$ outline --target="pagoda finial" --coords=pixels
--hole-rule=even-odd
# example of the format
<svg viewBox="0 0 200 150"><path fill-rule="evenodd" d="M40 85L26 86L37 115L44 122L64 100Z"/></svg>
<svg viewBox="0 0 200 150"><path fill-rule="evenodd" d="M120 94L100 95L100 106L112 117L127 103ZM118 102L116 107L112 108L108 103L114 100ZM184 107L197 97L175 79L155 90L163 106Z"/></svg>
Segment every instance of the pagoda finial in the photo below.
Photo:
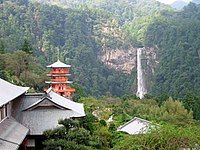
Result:
<svg viewBox="0 0 200 150"><path fill-rule="evenodd" d="M58 47L57 48L57 61L61 61L59 59L60 55L60 51Z"/></svg>

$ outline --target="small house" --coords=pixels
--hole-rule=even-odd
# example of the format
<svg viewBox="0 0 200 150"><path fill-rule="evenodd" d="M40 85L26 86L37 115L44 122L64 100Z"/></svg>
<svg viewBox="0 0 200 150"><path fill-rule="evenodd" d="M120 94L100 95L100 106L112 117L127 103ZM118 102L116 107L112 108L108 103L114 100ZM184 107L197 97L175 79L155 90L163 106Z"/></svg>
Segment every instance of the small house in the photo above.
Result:
<svg viewBox="0 0 200 150"><path fill-rule="evenodd" d="M139 134L143 134L147 133L151 125L151 122L148 121L137 117L134 117L134 118L123 125L119 127L118 127L117 131L122 131L132 135Z"/></svg>

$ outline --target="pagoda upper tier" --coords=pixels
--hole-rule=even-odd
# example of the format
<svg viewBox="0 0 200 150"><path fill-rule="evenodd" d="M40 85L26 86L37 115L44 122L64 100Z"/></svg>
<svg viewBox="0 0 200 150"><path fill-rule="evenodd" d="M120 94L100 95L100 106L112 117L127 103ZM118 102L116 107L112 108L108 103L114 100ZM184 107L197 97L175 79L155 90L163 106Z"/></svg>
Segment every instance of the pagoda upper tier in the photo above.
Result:
<svg viewBox="0 0 200 150"><path fill-rule="evenodd" d="M71 65L69 65L62 63L59 59L58 61L52 64L47 66L47 68L50 68L50 72L46 75L52 79L49 81L44 82L50 85L51 88L52 86L53 91L61 95L62 96L67 97L71 97L73 92L75 92L75 89L70 87L69 84L73 83L72 81L68 81L68 77L72 74L69 73L69 68L70 70Z"/></svg>

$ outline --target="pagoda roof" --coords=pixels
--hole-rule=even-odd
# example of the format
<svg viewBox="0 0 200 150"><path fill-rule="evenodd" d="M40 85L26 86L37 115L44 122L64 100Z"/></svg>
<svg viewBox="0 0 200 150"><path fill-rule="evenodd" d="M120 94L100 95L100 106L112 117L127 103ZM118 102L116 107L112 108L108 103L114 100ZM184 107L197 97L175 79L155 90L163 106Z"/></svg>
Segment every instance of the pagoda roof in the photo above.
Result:
<svg viewBox="0 0 200 150"><path fill-rule="evenodd" d="M50 84L63 84L67 83L68 84L72 84L74 82L72 81L62 81L58 82L54 81L45 81L45 83Z"/></svg>
<svg viewBox="0 0 200 150"><path fill-rule="evenodd" d="M0 106L1 106L13 100L23 94L26 93L29 88L30 87L25 87L17 86L6 81L0 78Z"/></svg>
<svg viewBox="0 0 200 150"><path fill-rule="evenodd" d="M72 74L47 74L47 76L51 76L50 77L52 76L55 77L59 77L64 76L65 77L66 76L70 76Z"/></svg>
<svg viewBox="0 0 200 150"><path fill-rule="evenodd" d="M68 65L64 63L59 60L56 60L58 61L52 64L47 66L47 68L70 68L71 66L72 65Z"/></svg>

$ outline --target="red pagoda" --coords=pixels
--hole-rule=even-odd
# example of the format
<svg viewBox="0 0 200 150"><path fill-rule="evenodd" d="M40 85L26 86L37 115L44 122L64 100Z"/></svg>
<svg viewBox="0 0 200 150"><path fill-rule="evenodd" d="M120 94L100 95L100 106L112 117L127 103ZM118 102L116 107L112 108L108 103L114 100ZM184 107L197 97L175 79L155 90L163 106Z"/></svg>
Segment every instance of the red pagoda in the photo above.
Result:
<svg viewBox="0 0 200 150"><path fill-rule="evenodd" d="M55 92L62 96L67 97L71 97L73 92L75 92L75 89L70 87L69 84L73 83L71 82L73 81L68 81L68 77L70 76L69 70L71 66L72 65L67 65L63 63L59 60L58 61L52 64L47 66L47 68L50 68L50 72L46 75L49 76L51 79L51 81L46 81L45 83L49 84L50 86L53 90Z"/></svg>

